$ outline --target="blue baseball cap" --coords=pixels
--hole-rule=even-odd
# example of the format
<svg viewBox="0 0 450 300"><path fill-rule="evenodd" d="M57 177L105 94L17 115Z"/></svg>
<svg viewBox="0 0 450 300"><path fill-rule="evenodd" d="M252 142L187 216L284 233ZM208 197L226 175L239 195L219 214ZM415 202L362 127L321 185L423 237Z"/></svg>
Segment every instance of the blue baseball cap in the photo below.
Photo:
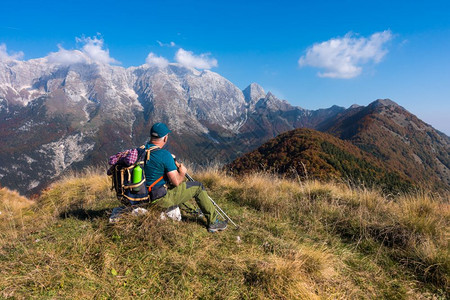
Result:
<svg viewBox="0 0 450 300"><path fill-rule="evenodd" d="M160 138L165 136L169 133L171 132L166 125L167 124L161 123L155 123L152 127L150 131L150 135L153 137L155 137Z"/></svg>

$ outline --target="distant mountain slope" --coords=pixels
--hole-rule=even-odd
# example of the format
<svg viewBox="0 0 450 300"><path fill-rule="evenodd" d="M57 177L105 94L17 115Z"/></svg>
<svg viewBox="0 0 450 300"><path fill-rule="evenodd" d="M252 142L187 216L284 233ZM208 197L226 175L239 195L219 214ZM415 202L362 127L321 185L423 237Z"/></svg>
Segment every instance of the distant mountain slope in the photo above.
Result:
<svg viewBox="0 0 450 300"><path fill-rule="evenodd" d="M291 105L254 83L242 91L227 79L216 73L206 70L202 71L177 64L171 64L162 68L145 65L127 68L96 63L56 64L44 58L25 61L0 61L0 184L26 194L38 192L61 174L71 169L80 169L88 165L104 164L108 156L122 150L141 145L148 139L149 129L154 122L166 122L172 130L169 146L173 152L182 159L203 164L210 161L229 162L281 133L298 128L311 128L321 130L350 141L362 149L370 152L418 182L426 182L429 178L434 186L449 187L449 139L404 110L386 110L380 101L365 107L352 107L348 109L336 106L324 109L310 110Z"/></svg>
<svg viewBox="0 0 450 300"><path fill-rule="evenodd" d="M376 156L388 164L393 168L406 175L417 183L428 187L450 189L450 138L422 121L399 105L388 99L375 101L366 107L353 107L329 119L318 127L318 129L350 142L362 149Z"/></svg>
<svg viewBox="0 0 450 300"><path fill-rule="evenodd" d="M212 160L229 161L241 153L246 152L282 132L307 124L317 124L343 110L325 109L318 113L293 106L266 92L256 84L252 84L243 92L228 80L216 73L207 70L201 71L178 64L171 64L163 68L151 67L147 65L127 68L94 63L81 63L69 65L55 64L43 58L24 61L0 61L0 157L0 176L1 184L28 194L39 191L55 178L68 169L79 169L85 166L104 163L109 155L125 149L142 145L148 139L150 126L156 122L166 122L173 132L168 145L179 157L198 163L206 163Z"/></svg>
<svg viewBox="0 0 450 300"><path fill-rule="evenodd" d="M403 191L412 187L412 183L405 177L390 170L374 157L348 142L339 139L328 134L309 129L297 129L282 134L264 144L257 149L237 159L225 167L230 171L240 174L251 173L255 171L268 170L283 174L297 174L304 178L335 179L348 179L369 185L375 184L382 187L386 191Z"/></svg>

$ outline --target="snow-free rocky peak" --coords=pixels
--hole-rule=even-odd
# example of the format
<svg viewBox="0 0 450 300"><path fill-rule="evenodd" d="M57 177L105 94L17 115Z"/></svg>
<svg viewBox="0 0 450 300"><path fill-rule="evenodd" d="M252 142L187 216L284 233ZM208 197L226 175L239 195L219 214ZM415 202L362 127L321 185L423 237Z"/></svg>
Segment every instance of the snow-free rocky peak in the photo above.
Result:
<svg viewBox="0 0 450 300"><path fill-rule="evenodd" d="M246 88L243 91L244 96L246 101L250 103L250 105L253 105L257 103L260 99L265 98L266 94L264 90L261 86L256 83L252 83Z"/></svg>
<svg viewBox="0 0 450 300"><path fill-rule="evenodd" d="M278 99L278 98L269 91L265 97L257 102L256 107L258 109L268 109L272 111L286 111L294 109L287 101Z"/></svg>
<svg viewBox="0 0 450 300"><path fill-rule="evenodd" d="M399 105L393 101L389 99L377 99L377 100L371 103L370 106L375 108L382 107L390 107L388 106L395 107L399 107Z"/></svg>

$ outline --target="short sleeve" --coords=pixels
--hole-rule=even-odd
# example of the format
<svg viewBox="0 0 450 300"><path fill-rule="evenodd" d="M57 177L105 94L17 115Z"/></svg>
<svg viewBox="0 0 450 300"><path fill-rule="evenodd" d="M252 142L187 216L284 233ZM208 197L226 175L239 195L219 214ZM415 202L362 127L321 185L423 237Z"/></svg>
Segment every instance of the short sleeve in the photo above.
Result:
<svg viewBox="0 0 450 300"><path fill-rule="evenodd" d="M171 152L165 151L163 160L164 162L165 173L170 172L176 170L177 170L174 159L170 153Z"/></svg>

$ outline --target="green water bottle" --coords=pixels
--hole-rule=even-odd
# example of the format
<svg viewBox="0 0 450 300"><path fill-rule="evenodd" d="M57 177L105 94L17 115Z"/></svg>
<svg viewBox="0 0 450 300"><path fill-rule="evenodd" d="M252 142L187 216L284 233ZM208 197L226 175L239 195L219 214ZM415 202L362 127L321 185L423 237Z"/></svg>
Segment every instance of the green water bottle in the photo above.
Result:
<svg viewBox="0 0 450 300"><path fill-rule="evenodd" d="M141 165L137 165L133 170L132 175L132 182L133 184L137 184L137 183L141 182L142 178L142 174L143 172L141 167L139 166ZM138 192L140 189L140 187L137 187L133 188L133 191Z"/></svg>

